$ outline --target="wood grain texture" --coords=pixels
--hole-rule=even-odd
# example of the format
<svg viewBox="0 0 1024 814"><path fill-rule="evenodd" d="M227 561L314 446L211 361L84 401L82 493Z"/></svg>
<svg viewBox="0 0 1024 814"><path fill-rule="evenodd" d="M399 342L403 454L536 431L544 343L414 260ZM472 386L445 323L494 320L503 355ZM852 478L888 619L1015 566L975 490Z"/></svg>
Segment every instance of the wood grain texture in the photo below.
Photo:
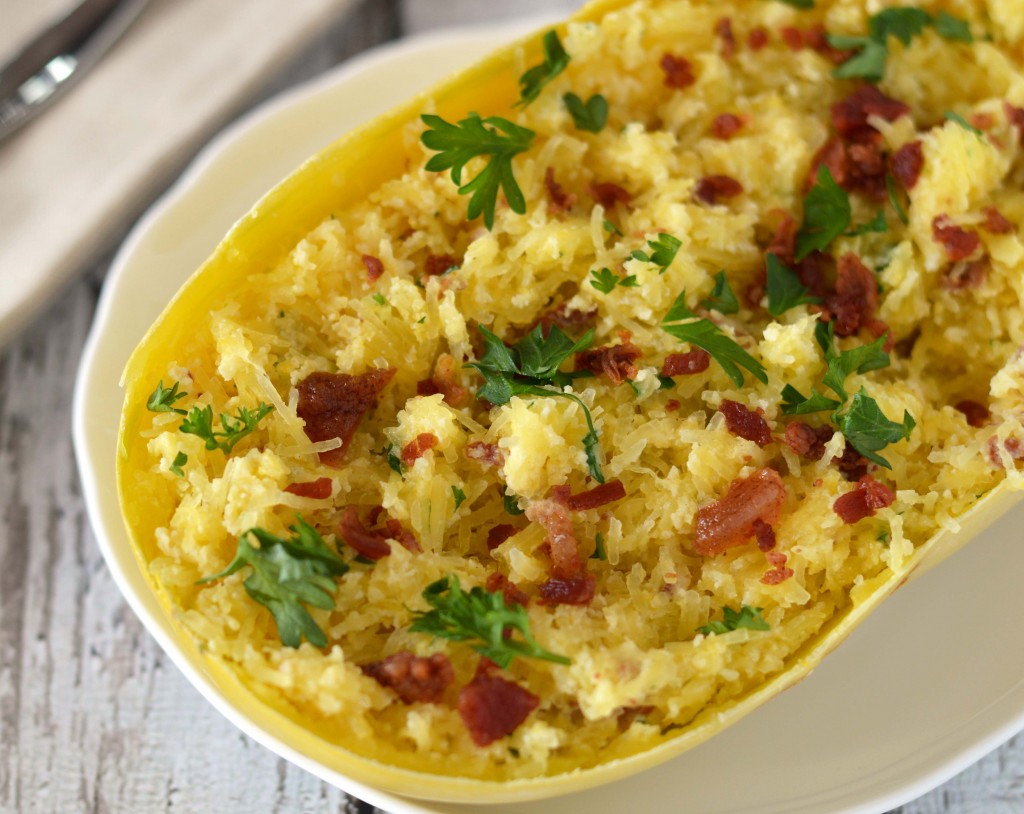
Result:
<svg viewBox="0 0 1024 814"><path fill-rule="evenodd" d="M71 391L76 367L109 258L71 287L47 312L0 353L0 813L146 814L156 812L239 814L299 812L370 814L377 811L280 759L240 733L216 712L180 675L125 604L104 565L85 516L70 440ZM1018 814L1024 810L1024 737L1008 743L938 789L896 810L893 814ZM397 35L395 4L370 0L348 23L321 64ZM407 0L406 17L420 27L428 20L446 21L455 0ZM490 0L456 0L463 19L491 19ZM573 0L552 0L551 6L562 12ZM433 1L438 13L432 17L424 8Z"/></svg>

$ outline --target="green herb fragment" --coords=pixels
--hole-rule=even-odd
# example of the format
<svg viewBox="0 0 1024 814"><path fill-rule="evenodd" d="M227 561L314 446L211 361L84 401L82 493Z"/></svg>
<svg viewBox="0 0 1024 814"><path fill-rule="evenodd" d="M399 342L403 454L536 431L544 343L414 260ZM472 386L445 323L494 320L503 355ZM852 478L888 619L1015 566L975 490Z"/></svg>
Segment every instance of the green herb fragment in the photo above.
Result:
<svg viewBox="0 0 1024 814"><path fill-rule="evenodd" d="M635 275L631 275L620 277L606 267L599 270L592 270L590 283L597 290L608 295L616 286L625 287L637 287L639 284Z"/></svg>
<svg viewBox="0 0 1024 814"><path fill-rule="evenodd" d="M221 430L213 429L213 407L209 405L201 408L196 405L189 410L179 428L181 432L195 435L203 439L207 450L221 449L225 454L230 454L233 448L240 440L253 432L261 420L274 408L261 402L253 412L244 407L240 408L237 415L219 414Z"/></svg>
<svg viewBox="0 0 1024 814"><path fill-rule="evenodd" d="M777 1L794 8L805 10L814 8L815 4L814 0L779 0Z"/></svg>
<svg viewBox="0 0 1024 814"><path fill-rule="evenodd" d="M419 319L416 324L424 324L426 320L426 317L424 316Z"/></svg>
<svg viewBox="0 0 1024 814"><path fill-rule="evenodd" d="M787 384L782 391L782 413L787 416L798 415L804 415L822 411L834 410L842 406L842 402L826 397L813 388L810 398L804 396L792 386Z"/></svg>
<svg viewBox="0 0 1024 814"><path fill-rule="evenodd" d="M184 477L184 472L182 468L188 461L188 456L186 453L179 451L176 455L172 463L169 467L169 471L180 477Z"/></svg>
<svg viewBox="0 0 1024 814"><path fill-rule="evenodd" d="M386 306L387 302L386 298L380 293L375 293L372 297L373 301L377 303L377 304L381 306Z"/></svg>
<svg viewBox="0 0 1024 814"><path fill-rule="evenodd" d="M608 219L603 219L603 228L610 233L616 234L621 237L624 234L618 226Z"/></svg>
<svg viewBox="0 0 1024 814"><path fill-rule="evenodd" d="M896 187L894 179L892 175L886 175L886 187L889 201L901 222L905 225L909 225L909 218L899 199L899 193Z"/></svg>
<svg viewBox="0 0 1024 814"><path fill-rule="evenodd" d="M632 251L630 256L634 259L651 263L660 267L659 273L663 274L674 260L682 244L681 240L667 233L659 233L655 240L648 239L648 245L651 250L650 254L641 250Z"/></svg>
<svg viewBox="0 0 1024 814"><path fill-rule="evenodd" d="M563 72L570 62L570 55L565 51L556 30L550 30L543 37L544 61L538 65L531 67L519 78L521 97L513 106L524 108L537 99L542 89L557 76Z"/></svg>
<svg viewBox="0 0 1024 814"><path fill-rule="evenodd" d="M466 495L462 489L452 484L451 488L455 502L455 508L458 509L466 499Z"/></svg>
<svg viewBox="0 0 1024 814"><path fill-rule="evenodd" d="M723 620L710 622L706 625L699 627L697 632L707 635L725 633L739 629L745 629L765 631L770 629L770 625L761 616L762 608L743 605L738 612L727 606L723 607Z"/></svg>
<svg viewBox="0 0 1024 814"><path fill-rule="evenodd" d="M593 375L586 371L562 372L559 368L570 356L589 347L593 340L594 330L590 330L576 343L553 324L545 338L542 325L538 325L527 336L511 347L505 345L501 339L482 326L479 328L485 344L485 352L479 361L468 365L478 370L485 379L485 384L477 391L477 397L498 405L507 404L514 395L563 398L576 402L583 411L588 430L583 440L590 475L599 483L605 483L599 460L599 439L589 408L575 393L564 391L575 379Z"/></svg>
<svg viewBox="0 0 1024 814"><path fill-rule="evenodd" d="M864 235L870 233L887 233L888 227L884 209L879 209L874 218L870 221L844 233L847 237L855 237Z"/></svg>
<svg viewBox="0 0 1024 814"><path fill-rule="evenodd" d="M368 558L363 555L356 555L352 561L361 564L371 566L375 566L375 561Z"/></svg>
<svg viewBox="0 0 1024 814"><path fill-rule="evenodd" d="M808 296L807 288L801 283L797 274L785 266L774 253L768 253L766 259L766 285L768 300L767 309L772 316L777 318L790 309L799 305L819 303L820 299L816 297Z"/></svg>
<svg viewBox="0 0 1024 814"><path fill-rule="evenodd" d="M944 118L948 121L953 122L972 133L980 139L984 139L985 133L980 129L973 125L960 115L952 111L944 111Z"/></svg>
<svg viewBox="0 0 1024 814"><path fill-rule="evenodd" d="M699 304L707 310L715 310L724 315L736 314L739 310L739 304L737 298L730 285L723 269L715 277L715 284L709 297Z"/></svg>
<svg viewBox="0 0 1024 814"><path fill-rule="evenodd" d="M229 576L248 565L253 570L243 583L249 596L269 609L274 618L281 641L287 647L298 647L303 637L317 647L327 646L326 636L303 605L329 610L335 607L333 595L336 586L333 578L347 573L348 565L328 547L315 529L297 515L295 525L289 526L292 536L288 538L277 537L261 528L250 528L240 537L235 558L224 571L200 580L197 584L203 584Z"/></svg>
<svg viewBox="0 0 1024 814"><path fill-rule="evenodd" d="M414 620L409 631L424 633L448 640L473 642L473 650L505 669L517 657L535 658L566 665L571 664L570 658L550 652L539 645L531 635L527 610L518 604L507 605L501 592L489 592L480 587L474 587L467 593L462 590L458 578L451 574L431 584L422 593L423 599L432 607L431 611L414 611ZM517 630L522 638L506 638L506 634Z"/></svg>
<svg viewBox="0 0 1024 814"><path fill-rule="evenodd" d="M485 226L490 230L493 226L496 203L499 190L503 192L511 210L522 215L526 210L525 198L513 175L512 160L514 156L529 149L535 136L534 131L519 126L505 119L491 116L485 119L473 113L455 125L436 115L425 114L420 117L428 128L421 136L422 143L429 149L439 151L425 165L426 170L433 172L451 171L452 181L459 186L458 193L471 195L467 211L467 219L472 220L483 214ZM479 156L490 156L488 163L475 178L463 185L461 181L463 169L470 160Z"/></svg>
<svg viewBox="0 0 1024 814"><path fill-rule="evenodd" d="M389 445L384 451L389 467L395 472L399 474L403 474L403 467L401 459L394 445Z"/></svg>
<svg viewBox="0 0 1024 814"><path fill-rule="evenodd" d="M887 339L887 334L874 341L837 354L831 349L825 352L828 369L823 379L823 384L833 391L844 401L849 397L845 387L845 379L855 372L861 374L888 367L891 361L888 353L883 349Z"/></svg>
<svg viewBox="0 0 1024 814"><path fill-rule="evenodd" d="M815 251L824 251L834 240L848 229L852 218L852 210L848 194L836 182L828 168L823 165L819 168L816 184L806 196L804 202L804 223L797 236L796 251L796 260L801 261Z"/></svg>
<svg viewBox="0 0 1024 814"><path fill-rule="evenodd" d="M180 382L175 381L170 391L164 387L161 379L154 391L149 397L147 401L147 409L153 412L172 412L185 415L188 411L172 406L179 400L186 397L187 393L179 391Z"/></svg>
<svg viewBox="0 0 1024 814"><path fill-rule="evenodd" d="M659 385L659 390L665 390L670 389L675 387L676 383L674 379L668 376L658 375Z"/></svg>
<svg viewBox="0 0 1024 814"><path fill-rule="evenodd" d="M504 509L507 514L514 516L522 515L526 512L519 506L517 496L506 491L503 496Z"/></svg>
<svg viewBox="0 0 1024 814"><path fill-rule="evenodd" d="M574 93L569 92L563 96L563 100L573 119L576 129L584 131L598 133L606 126L608 111L608 102L601 94L595 94L585 103Z"/></svg>
<svg viewBox="0 0 1024 814"><path fill-rule="evenodd" d="M935 29L938 34L948 40L971 44L974 40L969 23L954 16L942 10L935 17L933 23Z"/></svg>
<svg viewBox="0 0 1024 814"><path fill-rule="evenodd" d="M889 462L877 454L888 445L908 438L916 425L912 416L905 410L902 423L893 422L884 415L875 400L862 388L853 398L849 409L843 414L834 415L833 419L849 443L864 457L888 469L892 468Z"/></svg>
<svg viewBox="0 0 1024 814"><path fill-rule="evenodd" d="M595 550L591 555L590 559L595 559L603 561L607 559L607 554L604 545L603 533L597 532L595 539Z"/></svg>
<svg viewBox="0 0 1024 814"><path fill-rule="evenodd" d="M726 335L717 325L705 318L700 318L686 306L686 291L683 290L662 321L661 327L669 334L682 341L703 349L709 353L738 387L743 386L744 378L741 366L765 384L768 380L764 367L741 347L737 342Z"/></svg>

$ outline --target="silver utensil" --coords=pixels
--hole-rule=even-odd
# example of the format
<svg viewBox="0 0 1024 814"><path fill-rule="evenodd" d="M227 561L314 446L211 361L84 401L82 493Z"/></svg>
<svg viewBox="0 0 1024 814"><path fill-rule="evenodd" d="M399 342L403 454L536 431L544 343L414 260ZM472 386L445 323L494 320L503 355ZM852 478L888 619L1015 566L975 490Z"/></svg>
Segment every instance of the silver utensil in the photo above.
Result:
<svg viewBox="0 0 1024 814"><path fill-rule="evenodd" d="M6 64L0 67L0 142L34 118L59 97L96 63L139 15L150 0L83 0L64 17L30 41Z"/></svg>

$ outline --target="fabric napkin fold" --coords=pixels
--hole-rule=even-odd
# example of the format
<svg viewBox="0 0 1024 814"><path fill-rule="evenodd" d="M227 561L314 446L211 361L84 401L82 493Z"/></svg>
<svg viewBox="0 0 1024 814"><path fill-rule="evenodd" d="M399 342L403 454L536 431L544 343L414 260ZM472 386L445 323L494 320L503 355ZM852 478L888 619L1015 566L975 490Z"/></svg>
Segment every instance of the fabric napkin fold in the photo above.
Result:
<svg viewBox="0 0 1024 814"><path fill-rule="evenodd" d="M105 58L52 108L0 146L0 343L8 338L31 317L70 276L85 269L122 234L136 215L166 186L188 157L299 55L301 49L358 3L354 0L155 0Z"/></svg>

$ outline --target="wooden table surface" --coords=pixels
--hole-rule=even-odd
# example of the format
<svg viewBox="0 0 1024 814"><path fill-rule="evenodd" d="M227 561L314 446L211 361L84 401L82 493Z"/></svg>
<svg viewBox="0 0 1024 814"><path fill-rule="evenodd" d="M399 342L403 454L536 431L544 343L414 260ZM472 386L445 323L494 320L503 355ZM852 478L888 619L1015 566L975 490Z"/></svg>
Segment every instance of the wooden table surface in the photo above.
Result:
<svg viewBox="0 0 1024 814"><path fill-rule="evenodd" d="M279 758L240 733L194 690L157 646L122 599L104 565L86 517L70 437L71 396L76 367L111 256L92 264L45 312L0 352L0 812L36 812L250 814L257 812L376 812L376 808L350 797ZM437 26L546 10L563 14L579 4L574 0L520 0L496 10L491 0L366 0L331 43L318 45L336 61L403 34ZM1024 811L1024 737L1009 742L938 789L896 810L902 814L1015 814ZM276 90L318 69L310 60L291 69Z"/></svg>

